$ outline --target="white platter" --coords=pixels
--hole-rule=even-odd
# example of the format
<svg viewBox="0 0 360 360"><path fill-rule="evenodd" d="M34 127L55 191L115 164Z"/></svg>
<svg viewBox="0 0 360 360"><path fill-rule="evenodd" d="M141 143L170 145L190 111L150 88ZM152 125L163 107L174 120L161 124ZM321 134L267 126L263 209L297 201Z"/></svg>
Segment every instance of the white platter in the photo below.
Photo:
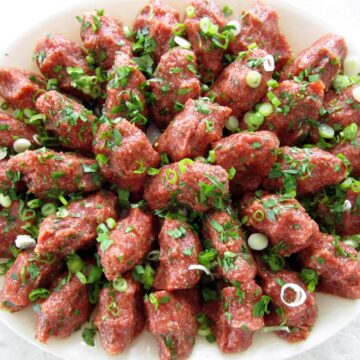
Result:
<svg viewBox="0 0 360 360"><path fill-rule="evenodd" d="M220 352L215 344L208 344L204 339L198 339L190 359L195 360L230 360L234 359L259 360L271 358L278 360L285 359L313 348L338 332L360 312L360 301L354 301L318 294L319 317L308 340L295 345L290 345L283 341L273 334L256 334L251 348L245 352L231 355L225 355ZM84 1L69 9L49 18L33 27L20 37L7 49L2 49L0 57L0 65L14 66L30 70L37 70L35 65L32 61L33 49L37 38L47 32L61 32L66 36L80 42L79 30L80 26L74 17L96 8L104 8L108 14L114 15L122 20L124 24L130 25L137 13L147 0L110 0L92 1ZM125 353L116 357L111 357L102 350L98 336L96 340L96 347L92 348L82 342L81 331L76 332L73 336L65 340L50 340L47 345L42 344L34 339L34 312L30 309L14 314L0 312L0 320L14 331L33 344L48 352L68 360L76 360L80 359L93 360L115 359L124 360L150 360L158 358L158 347L150 335L144 332L129 348ZM280 27L287 37L295 53L309 45L320 36L327 32L335 32L334 26L327 24L320 19L305 11L277 0L265 0L268 4L274 7L280 14ZM240 9L249 7L252 2L244 0L218 0L218 5L228 5L235 10L234 14L239 14ZM181 0L164 0L179 9L183 11L185 1ZM351 53L360 54L360 48L355 46L351 39L346 39ZM0 288L3 279L0 278Z"/></svg>

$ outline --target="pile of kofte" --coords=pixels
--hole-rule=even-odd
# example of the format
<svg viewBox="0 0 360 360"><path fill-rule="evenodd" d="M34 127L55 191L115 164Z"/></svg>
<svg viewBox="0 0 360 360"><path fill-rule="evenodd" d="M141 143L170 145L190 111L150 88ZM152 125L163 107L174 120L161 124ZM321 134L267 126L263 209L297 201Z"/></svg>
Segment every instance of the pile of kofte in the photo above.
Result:
<svg viewBox="0 0 360 360"><path fill-rule="evenodd" d="M51 337L66 338L83 325L83 340L93 347L95 334L99 333L102 346L109 354L120 354L145 328L158 340L161 360L189 358L198 333L227 353L243 351L250 348L255 331L274 332L289 343L306 340L317 318L316 291L352 299L360 299L360 268L357 251L360 243L360 96L359 64L348 56L344 38L327 33L294 58L286 39L279 29L277 12L259 1L247 10L237 15L227 6L220 8L211 0L189 0L183 18L177 10L157 0L153 0L138 14L131 30L100 9L80 17L82 46L56 32L37 39L34 57L42 75L15 68L0 68L0 94L3 99L0 116L0 257L6 259L0 266L6 282L0 294L0 308L14 313L32 305L36 314L35 337L44 343ZM154 142L145 134L149 125L160 129Z"/></svg>

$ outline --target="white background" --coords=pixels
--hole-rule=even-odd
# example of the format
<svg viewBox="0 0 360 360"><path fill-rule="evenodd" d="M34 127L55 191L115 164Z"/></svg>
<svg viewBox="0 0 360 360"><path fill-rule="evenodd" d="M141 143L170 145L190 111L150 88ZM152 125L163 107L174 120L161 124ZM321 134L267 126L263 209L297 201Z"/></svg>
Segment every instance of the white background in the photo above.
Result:
<svg viewBox="0 0 360 360"><path fill-rule="evenodd" d="M80 0L63 0L59 1L45 0L1 0L0 23L0 51L6 48L7 44L11 43L16 37L41 19L70 6ZM360 0L285 0L288 2L314 13L320 14L326 21L342 27L344 36L355 38L360 36ZM360 317L356 317L350 325L333 338L309 352L291 359L294 360L360 360ZM13 360L57 360L54 356L48 355L29 344L0 323L0 360L6 359ZM102 8L100 0L97 8Z"/></svg>

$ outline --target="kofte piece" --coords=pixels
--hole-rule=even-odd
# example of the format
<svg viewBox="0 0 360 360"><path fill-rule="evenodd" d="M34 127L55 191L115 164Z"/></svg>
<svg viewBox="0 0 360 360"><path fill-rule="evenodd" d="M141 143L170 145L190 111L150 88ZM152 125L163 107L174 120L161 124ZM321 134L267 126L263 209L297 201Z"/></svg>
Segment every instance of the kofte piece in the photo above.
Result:
<svg viewBox="0 0 360 360"><path fill-rule="evenodd" d="M276 272L272 272L263 264L259 262L258 271L261 286L265 295L271 298L270 313L264 317L266 326L287 326L288 330L275 331L278 336L290 343L295 343L307 339L314 324L318 316L318 313L315 293L308 290L307 287L301 279L298 273L288 270L281 270ZM297 290L303 294L298 296Z"/></svg>
<svg viewBox="0 0 360 360"><path fill-rule="evenodd" d="M76 69L78 75L92 75L92 71L86 61L86 52L75 42L66 38L62 35L57 33L51 34L50 33L38 39L35 48L35 58L39 68L43 75L47 78L52 78L57 80L60 88L65 91L81 97L82 93L73 86L73 80L71 76L67 71L71 68Z"/></svg>
<svg viewBox="0 0 360 360"><path fill-rule="evenodd" d="M198 161L193 162L190 158L179 162L164 166L160 170L158 174L149 179L145 187L144 196L145 199L152 210L168 208L178 204L199 212L205 212L212 208L222 208L227 200L229 193L229 187L228 174L222 167L213 165L205 164Z"/></svg>
<svg viewBox="0 0 360 360"><path fill-rule="evenodd" d="M264 181L263 185L266 189L277 190L285 188L290 191L294 191L298 194L314 193L320 190L326 186L337 184L346 178L346 167L341 159L325 151L315 147L311 148L286 147L280 148L280 153L277 161L270 172L268 178Z"/></svg>
<svg viewBox="0 0 360 360"><path fill-rule="evenodd" d="M227 286L222 289L220 299L206 303L203 308L204 312L209 320L211 329L216 338L217 343L221 351L225 353L233 353L247 350L251 345L254 332L261 329L264 325L264 320L262 315L254 312L255 306L261 301L262 295L262 289L252 280L241 284L236 282L236 286Z"/></svg>
<svg viewBox="0 0 360 360"><path fill-rule="evenodd" d="M316 222L312 220L298 201L294 198L290 198L279 195L264 195L259 198L255 197L250 193L244 197L240 206L241 213L247 220L245 225L255 232L261 233L268 237L270 244L275 248L277 253L282 256L288 256L308 247L314 241L319 232L319 228Z"/></svg>
<svg viewBox="0 0 360 360"><path fill-rule="evenodd" d="M334 155L343 154L350 163L351 171L351 175L355 177L360 177L360 132L359 130L356 139L342 142L328 150Z"/></svg>
<svg viewBox="0 0 360 360"><path fill-rule="evenodd" d="M209 93L209 97L214 97L215 101L221 105L226 106L232 109L232 115L238 117L247 111L251 110L255 104L259 102L267 93L267 83L272 77L274 71L265 71L263 61L268 54L263 50L259 49L255 49L243 53L243 56L239 56L235 61L226 67L216 80L214 86ZM249 78L256 74L256 82L249 82Z"/></svg>
<svg viewBox="0 0 360 360"><path fill-rule="evenodd" d="M154 96L154 100L151 105L150 109L151 115L158 127L164 128L172 121L176 114L182 110L187 100L198 98L201 92L200 82L197 76L197 58L193 51L178 47L170 50L162 56L154 74L154 78L150 85Z"/></svg>
<svg viewBox="0 0 360 360"><path fill-rule="evenodd" d="M30 141L34 145L36 144L33 137L37 134L36 130L33 126L27 125L20 121L7 114L0 112L0 146L5 147L12 147L14 143L18 139L26 139Z"/></svg>
<svg viewBox="0 0 360 360"><path fill-rule="evenodd" d="M316 122L319 117L319 112L322 106L324 95L324 84L320 81L309 83L300 83L290 80L284 80L273 92L281 103L278 108L265 118L264 122L261 127L262 130L268 130L274 132L279 138L281 145L295 145L305 138L309 133L311 128L310 123Z"/></svg>
<svg viewBox="0 0 360 360"><path fill-rule="evenodd" d="M231 282L237 281L242 283L246 283L254 279L256 272L256 265L252 256L247 246L243 232L235 213L231 215L227 212L224 211L220 212L213 212L208 215L203 223L202 232L203 236L217 252L217 260L218 264L216 268L216 273L217 277L226 279Z"/></svg>
<svg viewBox="0 0 360 360"><path fill-rule="evenodd" d="M46 119L44 122L45 129L58 137L62 146L65 148L87 153L91 152L92 148L93 133L93 129L96 125L96 117L91 111L87 109L81 104L54 90L45 93L39 97L35 104L38 111L46 115Z"/></svg>
<svg viewBox="0 0 360 360"><path fill-rule="evenodd" d="M303 266L315 270L320 277L321 278L333 281L342 281L350 278L354 276L358 270L357 251L352 247L340 241L338 236L334 235L329 235L321 232L314 240L309 247L300 253L300 259Z"/></svg>
<svg viewBox="0 0 360 360"><path fill-rule="evenodd" d="M153 287L158 290L165 290L169 291L194 288L200 280L201 275L198 270L192 270L188 268L192 265L198 264L198 257L201 250L201 244L198 235L192 230L188 224L182 221L174 219L165 219L160 232L158 240L160 247L160 262L156 272Z"/></svg>
<svg viewBox="0 0 360 360"><path fill-rule="evenodd" d="M14 200L8 208L0 207L0 258L7 258L12 256L12 253L10 247L15 245L15 240L18 235L29 235L25 228L27 226L34 224L35 220L34 218L29 218L27 211L28 209L24 206L24 202L21 200Z"/></svg>
<svg viewBox="0 0 360 360"><path fill-rule="evenodd" d="M185 290L171 293L166 291L159 291L151 294L145 301L145 306L147 317L147 326L148 330L155 338L159 345L159 356L161 360L182 359L187 359L190 355L196 339L197 331L196 311L198 307L194 298L193 290Z"/></svg>
<svg viewBox="0 0 360 360"><path fill-rule="evenodd" d="M105 222L109 218L117 219L116 205L117 201L116 197L113 193L106 191L101 191L77 201L72 202L62 211L56 213L45 218L40 226L37 244L35 252L39 254L54 253L60 256L65 256L72 252L95 244L95 240L97 236L96 230L98 225Z"/></svg>
<svg viewBox="0 0 360 360"><path fill-rule="evenodd" d="M38 197L43 198L57 198L60 194L80 191L87 192L91 192L101 188L102 179L97 162L93 159L87 158L81 155L73 153L63 153L43 148L38 150L30 150L12 157L8 162L7 166L9 170L21 173L21 178L26 184L29 191Z"/></svg>
<svg viewBox="0 0 360 360"><path fill-rule="evenodd" d="M59 273L62 267L61 262L59 261L49 254L39 255L30 250L21 252L6 274L4 287L0 293L0 308L12 312L17 312L28 306L31 302L29 296L31 292L39 288L46 288Z"/></svg>
<svg viewBox="0 0 360 360"><path fill-rule="evenodd" d="M255 43L262 49L272 55L275 61L276 69L279 71L288 63L291 58L291 49L285 36L281 32L279 28L279 16L277 12L269 6L257 0L253 6L242 13L241 20L241 30L238 36L230 44L230 49L232 53L237 55L239 52L247 50L248 46Z"/></svg>
<svg viewBox="0 0 360 360"><path fill-rule="evenodd" d="M9 164L9 160L0 160L0 192L6 194L7 194L15 190L21 190L24 188L24 184L20 181L20 173L16 171L11 171L10 168Z"/></svg>
<svg viewBox="0 0 360 360"><path fill-rule="evenodd" d="M139 192L143 190L149 168L156 167L160 164L160 155L153 148L145 134L134 125L121 117L110 122L106 122L99 127L94 139L93 150L96 155L100 165L101 172L108 181L128 190L132 192Z"/></svg>
<svg viewBox="0 0 360 360"><path fill-rule="evenodd" d="M205 155L211 143L221 139L223 129L231 113L231 109L211 102L205 98L201 98L197 100L190 99L186 102L185 107L174 119L159 138L157 144L156 150L162 153L167 153L173 161L179 161L185 158L192 158Z"/></svg>
<svg viewBox="0 0 360 360"><path fill-rule="evenodd" d="M308 79L309 81L320 80L324 83L326 91L328 90L334 78L341 70L343 61L347 53L347 47L344 38L334 34L325 34L308 48L301 52L283 75L288 78L297 77Z"/></svg>
<svg viewBox="0 0 360 360"><path fill-rule="evenodd" d="M42 302L38 303L38 310L36 311L35 328L36 338L41 342L46 343L50 337L67 338L83 324L89 319L93 308L89 301L89 285L81 282L77 275L73 274L64 273L54 280L51 289L51 293L49 297Z"/></svg>
<svg viewBox="0 0 360 360"><path fill-rule="evenodd" d="M352 272L350 276L346 278L339 280L334 280L321 277L319 283L317 287L317 291L342 297L350 299L360 299L360 265L358 264L356 270Z"/></svg>
<svg viewBox="0 0 360 360"><path fill-rule="evenodd" d="M327 225L336 230L336 234L343 236L359 235L360 227L360 206L356 204L360 204L360 191L355 185L352 190L351 186L348 190L342 190L341 187L336 187L334 196L326 196L326 192L323 198L320 194L320 200L317 205L316 212L318 219Z"/></svg>
<svg viewBox="0 0 360 360"><path fill-rule="evenodd" d="M187 8L192 7L194 10L190 17L187 11L184 22L187 36L197 57L199 66L199 71L203 80L208 83L214 81L221 72L223 68L223 57L226 51L227 50L215 44L217 44L205 30L209 26L218 27L219 33L226 24L226 19L217 4L212 0L189 0Z"/></svg>
<svg viewBox="0 0 360 360"><path fill-rule="evenodd" d="M35 109L35 102L37 97L43 92L47 82L39 75L20 69L4 67L0 67L0 95L13 109Z"/></svg>
<svg viewBox="0 0 360 360"><path fill-rule="evenodd" d="M328 125L336 129L342 129L347 126L353 123L357 124L360 128L360 106L358 102L354 99L353 94L353 90L359 85L353 85L343 90L337 91L331 89L325 93L324 102L323 106L325 111L323 118L323 122Z"/></svg>
<svg viewBox="0 0 360 360"><path fill-rule="evenodd" d="M167 52L170 48L170 41L173 35L173 31L180 22L180 14L176 9L164 3L160 0L151 0L141 11L136 18L133 27L134 32L139 33L136 37L140 39L144 37L144 40L153 47L153 51L151 55L153 56L156 62L158 62L163 54Z"/></svg>
<svg viewBox="0 0 360 360"><path fill-rule="evenodd" d="M146 79L135 63L128 54L122 52L118 52L115 57L115 62L108 74L109 78L109 81L107 85L107 96L105 104L105 111L107 118L114 119L118 117L123 117L140 128L143 128L147 123L148 110L144 93L142 89L143 84L145 84Z"/></svg>
<svg viewBox="0 0 360 360"><path fill-rule="evenodd" d="M242 193L256 190L268 175L273 165L277 159L277 151L279 147L279 141L276 135L269 131L259 131L257 132L243 132L231 135L213 143L212 146L215 153L215 160L216 164L221 166L228 171L233 168L236 172L230 183L232 192L237 193Z"/></svg>
<svg viewBox="0 0 360 360"><path fill-rule="evenodd" d="M81 36L85 49L89 51L94 57L95 61L99 65L105 70L109 70L114 63L117 52L125 53L132 57L132 47L130 42L125 35L124 32L122 23L117 19L113 17L104 14L104 10L97 10L96 12L90 13L85 13L81 21Z"/></svg>
<svg viewBox="0 0 360 360"><path fill-rule="evenodd" d="M120 275L132 269L143 260L151 249L155 239L155 221L153 215L145 212L139 208L133 208L126 217L118 221L115 228L111 230L109 235L110 245L106 248L100 243L98 247L98 251L104 271L105 275L108 280L114 280Z"/></svg>
<svg viewBox="0 0 360 360"><path fill-rule="evenodd" d="M143 300L143 296L140 284L134 281L131 276L124 276L127 285L126 291L120 292L112 287L106 287L101 290L99 296L99 303L95 315L94 323L99 331L102 347L111 355L117 355L124 351L127 346L131 344L134 339L143 331L145 324L145 320Z"/></svg>

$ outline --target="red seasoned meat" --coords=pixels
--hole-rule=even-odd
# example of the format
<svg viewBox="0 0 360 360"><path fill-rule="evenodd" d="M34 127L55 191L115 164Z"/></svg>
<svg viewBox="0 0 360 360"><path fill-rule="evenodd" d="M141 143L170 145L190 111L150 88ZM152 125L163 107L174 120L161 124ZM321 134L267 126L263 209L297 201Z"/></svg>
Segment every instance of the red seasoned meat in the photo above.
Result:
<svg viewBox="0 0 360 360"><path fill-rule="evenodd" d="M274 93L281 102L281 105L271 115L266 117L261 129L274 132L278 137L282 145L294 145L306 137L310 130L310 121L315 122L319 117L319 113L324 96L324 86L321 81L301 84L294 81L286 80L280 83L279 87L274 90Z"/></svg>
<svg viewBox="0 0 360 360"><path fill-rule="evenodd" d="M312 242L311 246L301 252L300 257L303 266L315 270L320 277L326 279L333 281L340 281L352 277L358 270L357 250L339 241L338 237L326 234L320 233L318 237Z"/></svg>
<svg viewBox="0 0 360 360"><path fill-rule="evenodd" d="M199 71L203 80L209 82L214 81L223 69L222 61L226 50L216 46L214 42L201 32L200 21L204 18L209 19L214 26L218 26L220 29L226 25L226 19L216 3L211 0L188 0L188 6L194 7L194 15L190 17L188 15L184 20L187 36L197 57L199 66Z"/></svg>
<svg viewBox="0 0 360 360"><path fill-rule="evenodd" d="M119 221L114 229L110 233L109 237L111 244L107 249L103 249L101 245L98 246L98 252L100 256L105 275L108 280L115 280L119 275L132 269L143 260L150 250L155 238L155 227L153 215L146 213L139 208L133 208L127 216Z"/></svg>
<svg viewBox="0 0 360 360"><path fill-rule="evenodd" d="M0 112L0 146L8 147L12 147L15 140L20 139L26 139L30 141L34 146L35 142L32 136L36 135L36 129L29 125L27 125L7 114Z"/></svg>
<svg viewBox="0 0 360 360"><path fill-rule="evenodd" d="M14 171L20 172L22 180L26 183L30 192L41 198L56 198L62 193L69 193L78 191L89 192L97 190L101 187L102 180L97 162L93 159L87 158L77 154L57 152L42 148L42 149L24 152L13 157L8 161L8 169Z"/></svg>
<svg viewBox="0 0 360 360"><path fill-rule="evenodd" d="M37 96L41 94L46 84L45 80L39 75L23 70L14 68L0 67L0 95L11 107L21 109L35 109L35 101Z"/></svg>
<svg viewBox="0 0 360 360"><path fill-rule="evenodd" d="M51 289L52 293L48 298L39 304L39 308L36 312L35 326L36 338L45 344L51 336L59 338L64 338L68 337L89 319L91 313L93 308L89 301L89 285L83 284L75 274L71 275L69 279L69 273L65 273L60 276L54 281Z"/></svg>
<svg viewBox="0 0 360 360"><path fill-rule="evenodd" d="M359 234L360 228L360 205L360 190L354 187L354 190L350 189L344 193L338 188L335 190L339 197L331 198L332 197L322 199L319 203L316 212L319 219L322 219L325 224L335 227L336 233L343 236L347 236ZM345 207L349 205L349 208Z"/></svg>
<svg viewBox="0 0 360 360"><path fill-rule="evenodd" d="M225 353L232 353L247 350L251 345L254 332L260 329L264 326L264 320L262 316L254 316L254 307L256 303L260 301L262 294L261 288L252 280L242 284L237 284L237 287L231 286L223 288L221 294L221 301L207 303L204 308L204 312L209 318L212 330L216 337L217 343L221 351Z"/></svg>
<svg viewBox="0 0 360 360"><path fill-rule="evenodd" d="M153 285L154 289L171 291L181 289L187 289L195 287L199 281L201 276L197 270L189 270L189 266L193 264L198 264L198 257L201 250L201 244L198 235L191 229L189 225L184 222L174 219L165 219L158 239L160 247L160 263L157 269Z"/></svg>
<svg viewBox="0 0 360 360"><path fill-rule="evenodd" d="M355 177L360 177L360 131L358 131L357 139L350 141L345 141L337 145L328 151L335 155L343 154L350 163L351 170L351 175Z"/></svg>
<svg viewBox="0 0 360 360"><path fill-rule="evenodd" d="M202 163L198 161L194 162L190 161L175 163L161 167L159 174L152 177L145 186L144 197L149 206L152 210L161 209L172 206L175 203L188 207L195 211L204 212L214 207L218 208L222 207L229 194L229 184L227 172L221 167Z"/></svg>
<svg viewBox="0 0 360 360"><path fill-rule="evenodd" d="M265 324L268 326L278 326L282 324L290 328L290 332L284 331L276 331L277 335L290 343L293 343L305 340L308 336L318 316L318 312L316 302L316 297L314 292L309 292L306 286L300 278L299 274L295 272L287 270L283 270L273 273L263 265L258 266L258 274L260 278L260 282L264 293L271 298L271 304L270 313L265 318ZM281 293L282 287L287 284L295 284L301 287L306 292L306 299L304 303L298 306L289 306L285 304L281 297ZM287 288L284 293L285 302L292 303L295 299L295 292L291 288Z"/></svg>
<svg viewBox="0 0 360 360"><path fill-rule="evenodd" d="M217 252L218 256L217 260L218 264L216 271L217 275L220 277L230 281L238 281L242 283L248 282L254 278L256 273L256 265L252 256L246 244L244 235L240 227L238 219L229 215L228 212L214 212L208 215L203 225L202 232L203 236Z"/></svg>
<svg viewBox="0 0 360 360"><path fill-rule="evenodd" d="M16 260L6 274L4 287L0 294L0 307L11 312L16 312L28 306L31 302L28 295L35 289L48 286L61 270L61 263L53 257L48 255L40 256L31 251L23 251L18 256Z"/></svg>
<svg viewBox="0 0 360 360"><path fill-rule="evenodd" d="M237 37L230 45L230 49L234 54L238 54L241 51L247 50L248 46L254 43L256 43L260 48L265 50L274 57L277 70L281 70L289 61L291 58L291 49L284 35L280 32L278 23L279 19L278 13L273 9L267 5L257 0L254 5L249 9L243 12L241 19L241 32Z"/></svg>
<svg viewBox="0 0 360 360"><path fill-rule="evenodd" d="M103 11L97 11L93 13L85 13L81 22L81 36L85 48L94 55L97 64L101 65L103 69L107 70L111 68L114 63L116 54L118 52L122 52L132 56L132 49L130 41L125 36L122 24L118 19L103 14Z"/></svg>
<svg viewBox="0 0 360 360"><path fill-rule="evenodd" d="M222 131L231 113L231 109L220 106L205 99L193 100L191 99L186 102L185 107L172 121L158 140L158 145L156 148L160 153L167 152L173 161L179 161L185 158L193 158L197 156L204 156L210 144L214 141L221 139L222 135Z"/></svg>
<svg viewBox="0 0 360 360"><path fill-rule="evenodd" d="M148 168L153 167L157 167L160 163L160 155L152 148L151 144L143 132L125 119L120 118L111 122L107 122L103 124L98 128L93 145L93 149L97 157L102 156L99 161L101 170L105 178L111 182L116 184L133 192L141 192L147 177Z"/></svg>
<svg viewBox="0 0 360 360"><path fill-rule="evenodd" d="M24 187L22 182L18 182L20 181L20 177L19 173L15 171L11 171L9 165L9 160L0 160L0 192L6 193L13 189L21 189Z"/></svg>
<svg viewBox="0 0 360 360"><path fill-rule="evenodd" d="M263 65L263 60L266 55L269 55L263 50L256 49L246 52L245 57L240 57L226 67L216 80L214 86L209 93L209 96L214 96L216 101L221 105L226 106L232 109L232 115L237 117L241 115L245 112L252 109L254 105L264 97L267 91L267 81L271 79L273 72L271 71L265 71ZM253 88L248 85L246 80L247 74L252 71L258 71L261 75L261 82L257 88Z"/></svg>
<svg viewBox="0 0 360 360"><path fill-rule="evenodd" d="M97 235L96 229L99 224L104 222L109 218L117 219L116 207L117 199L113 193L105 191L100 191L81 200L75 201L68 205L64 214L56 214L46 217L40 225L38 240L35 251L40 254L51 253L55 253L61 256L65 256L73 251L95 244L95 240Z"/></svg>
<svg viewBox="0 0 360 360"><path fill-rule="evenodd" d="M105 108L106 116L111 119L114 119L118 117L123 117L140 128L147 123L147 119L148 111L144 93L141 89L142 85L146 82L146 78L138 68L138 67L128 55L122 52L116 54L114 65L108 73L109 79L107 86L107 96L105 104Z"/></svg>
<svg viewBox="0 0 360 360"><path fill-rule="evenodd" d="M330 87L332 81L336 75L340 72L343 61L347 53L347 49L345 41L342 37L332 34L326 34L320 38L308 48L302 51L296 58L294 62L286 71L284 75L288 77L297 76L308 78L310 76L319 77L325 85L326 90Z"/></svg>
<svg viewBox="0 0 360 360"><path fill-rule="evenodd" d="M103 288L100 292L99 299L99 304L95 314L95 318L94 322L99 332L102 346L109 354L116 355L122 352L143 330L145 323L144 309L142 291L140 285L133 280L130 276L126 276L127 288L124 292L117 292L114 288L110 287Z"/></svg>
<svg viewBox="0 0 360 360"><path fill-rule="evenodd" d="M201 92L200 83L196 76L197 59L193 51L180 48L175 48L170 50L162 56L154 74L154 80L150 84L154 97L154 101L151 105L150 111L154 121L161 128L165 128L173 119L177 113L182 110L187 100L199 97Z"/></svg>
<svg viewBox="0 0 360 360"><path fill-rule="evenodd" d="M172 7L165 4L159 0L151 0L141 11L137 16L134 23L133 28L135 32L139 32L148 38L153 40L155 43L155 47L153 55L157 63L160 59L160 57L170 49L170 40L173 35L173 31L177 24L180 23L180 15L178 11Z"/></svg>
<svg viewBox="0 0 360 360"><path fill-rule="evenodd" d="M352 93L354 88L359 85L353 85L344 90L340 91L330 90L325 93L324 102L324 108L326 112L323 119L326 124L336 128L342 128L354 123L360 126L360 105L354 98Z"/></svg>
<svg viewBox="0 0 360 360"><path fill-rule="evenodd" d="M26 218L21 215L26 215L26 208L24 208L24 202L16 200L12 202L11 206L8 208L1 208L0 215L0 258L4 258L11 257L11 253L10 248L15 242L17 235L28 234L26 230L22 229L27 225L31 225L34 223L35 219L22 220Z"/></svg>
<svg viewBox="0 0 360 360"><path fill-rule="evenodd" d="M274 133L267 131L251 132L243 132L231 135L216 142L212 145L215 152L215 156L216 164L221 166L228 171L233 167L236 171L235 175L230 183L232 191L236 193L256 190L269 173L277 158L277 150L279 147L279 141Z"/></svg>
<svg viewBox="0 0 360 360"><path fill-rule="evenodd" d="M324 278L320 278L319 285L318 283L317 289L318 291L338 296L351 299L360 299L360 265L358 264L356 270L352 272L350 276L346 278L339 280L333 280Z"/></svg>
<svg viewBox="0 0 360 360"><path fill-rule="evenodd" d="M187 359L190 355L195 342L197 331L197 322L195 316L197 305L195 302L193 291L189 290L185 290L172 293L165 291L160 291L150 294L156 301L145 300L145 305L147 316L147 326L149 331L156 339L160 348L160 354L159 356L161 360L182 359Z"/></svg>
<svg viewBox="0 0 360 360"><path fill-rule="evenodd" d="M58 137L62 145L66 148L76 150L83 152L91 152L92 146L93 134L92 129L95 125L96 119L95 115L89 110L79 103L56 91L49 91L39 97L35 104L38 111L45 114L47 118L44 122L44 128Z"/></svg>
<svg viewBox="0 0 360 360"><path fill-rule="evenodd" d="M76 43L74 41L67 39L62 34L48 34L37 40L35 51L35 57L40 70L47 78L54 78L58 80L59 87L63 90L77 95L82 94L72 86L72 80L67 71L68 67L81 69L85 75L91 75L92 71L90 69L88 64L85 59L86 55L85 51Z"/></svg>
<svg viewBox="0 0 360 360"><path fill-rule="evenodd" d="M317 223L311 219L299 202L295 199L286 198L279 195L265 195L260 198L256 198L249 194L245 196L241 204L241 209L242 215L247 217L246 225L252 230L262 233L268 237L271 244L277 249L277 253L283 256L288 256L308 247L315 239L319 231Z"/></svg>
<svg viewBox="0 0 360 360"><path fill-rule="evenodd" d="M263 185L266 189L276 190L280 189L287 183L291 183L291 187L296 188L297 194L314 193L329 185L340 183L346 176L346 168L343 162L337 157L327 152L317 148L282 147L278 160L274 165L267 180L266 178Z"/></svg>

